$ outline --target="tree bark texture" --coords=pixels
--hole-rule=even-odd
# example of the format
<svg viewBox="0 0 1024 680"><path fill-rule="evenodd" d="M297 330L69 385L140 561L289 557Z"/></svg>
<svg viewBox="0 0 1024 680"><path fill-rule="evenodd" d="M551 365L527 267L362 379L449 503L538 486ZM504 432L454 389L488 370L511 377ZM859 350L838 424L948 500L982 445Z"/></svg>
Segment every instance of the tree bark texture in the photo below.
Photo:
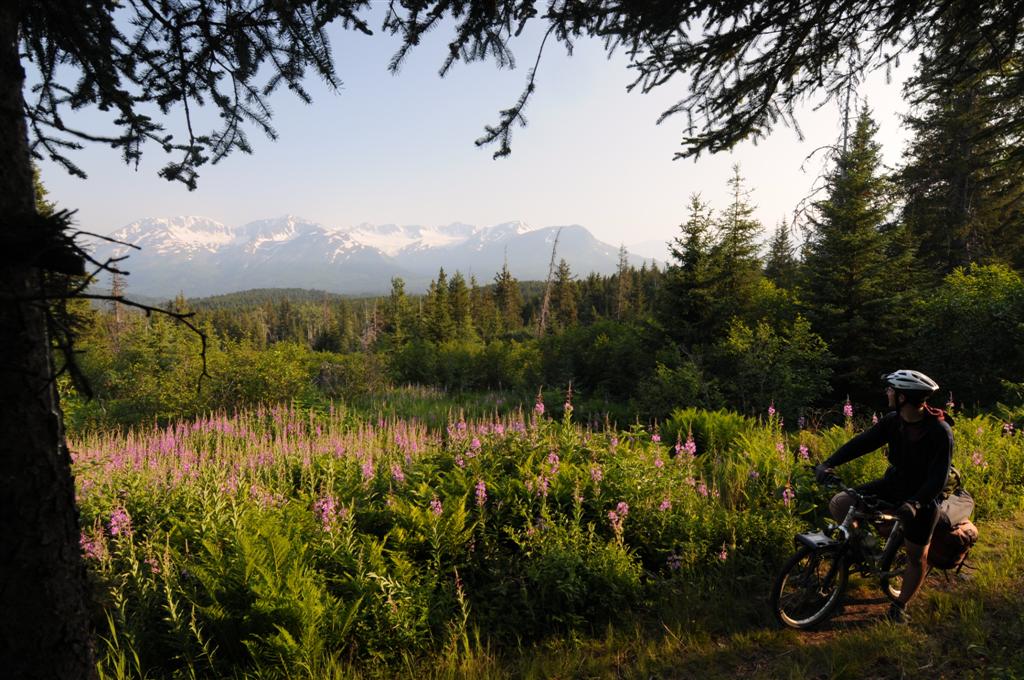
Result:
<svg viewBox="0 0 1024 680"><path fill-rule="evenodd" d="M31 254L12 258L13 246L30 241L35 206L22 96L25 75L18 54L18 2L0 2L0 257L4 257L0 270L0 677L35 679L91 678L95 676L88 616L86 574L79 544L80 535L69 454L65 443L49 347L44 302L28 299L41 295L42 272L33 265Z"/></svg>

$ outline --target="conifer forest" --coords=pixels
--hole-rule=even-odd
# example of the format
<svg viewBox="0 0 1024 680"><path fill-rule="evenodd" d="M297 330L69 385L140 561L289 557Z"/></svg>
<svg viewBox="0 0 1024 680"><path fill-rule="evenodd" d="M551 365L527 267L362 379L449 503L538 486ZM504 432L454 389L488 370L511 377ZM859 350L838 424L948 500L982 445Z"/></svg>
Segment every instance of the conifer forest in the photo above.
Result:
<svg viewBox="0 0 1024 680"><path fill-rule="evenodd" d="M1024 669L1020 600L1024 571L1024 176L1023 5L988 2L833 3L389 2L381 30L402 40L394 71L430 29L454 28L442 76L455 61L508 63L508 45L533 21L562 46L588 36L627 53L641 92L686 73L693 88L667 116L690 118L680 158L716 153L795 121L794 104L814 94L844 104L815 189L777 225L756 219L757 194L738 164L721 182L729 199L712 205L697 186L680 189L678 224L667 261L634 266L623 247L615 274L574 271L555 250L548 280L517 280L513 261L488 278L441 267L424 293L395 278L387 295L355 297L272 286L212 297L139 302L131 297L130 261L95 262L32 162L45 157L80 175L72 154L81 143L106 144L133 163L146 141L174 155L160 176L194 189L200 169L248 146L247 128L274 136L267 97L281 86L305 101L304 71L336 83L325 27L370 33L369 2L135 2L13 3L0 8L0 154L0 214L12 265L0 274L0 430L0 666L17 678L449 678L1020 677ZM929 403L952 415L956 466L982 535L968 574L932 573L912 611L914 624L898 631L873 608L878 584L852 574L849 609L868 614L803 636L777 626L767 601L771 580L794 551L794 534L826 526L829 495L812 468L887 413L881 375L903 368L922 370L942 386ZM884 165L871 105L855 96L860 77L901 55L917 55L916 70L905 86L907 144L896 167ZM155 115L201 99L221 113L217 130L172 140ZM476 143L506 157L535 87L531 70L523 94ZM116 115L109 137L75 129L75 111L87 102ZM888 463L879 451L840 468L847 486L880 478ZM38 84L24 85L27 64L43 74Z"/></svg>

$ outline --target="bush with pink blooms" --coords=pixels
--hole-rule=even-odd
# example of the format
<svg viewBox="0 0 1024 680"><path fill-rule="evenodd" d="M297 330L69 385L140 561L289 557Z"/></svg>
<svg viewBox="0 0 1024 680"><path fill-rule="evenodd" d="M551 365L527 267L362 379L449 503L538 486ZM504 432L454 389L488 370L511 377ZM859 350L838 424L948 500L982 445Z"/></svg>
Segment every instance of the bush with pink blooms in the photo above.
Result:
<svg viewBox="0 0 1024 680"><path fill-rule="evenodd" d="M257 407L234 415L218 413L169 425L85 434L71 443L82 515L82 549L95 585L96 607L108 621L97 648L107 651L100 668L107 676L128 659L146 677L289 677L290 668L305 668L312 677L340 664L352 672L387 675L408 659L440 652L470 637L498 649L555 636L599 633L610 624L656 615L686 621L729 602L738 622L763 623L767 614L757 604L774 568L791 550L793 535L819 517L822 498L806 467L830 453L850 434L844 429L784 431L775 417L761 423L723 414L682 413L658 437L638 426L626 431L597 430L572 422L569 412L556 421L535 409L487 419L456 419L438 430L413 419L355 419L348 413L284 407ZM958 464L984 518L1021 506L1024 446L997 421L964 418L957 426ZM878 474L885 458L880 454L853 462L844 473L851 483Z"/></svg>

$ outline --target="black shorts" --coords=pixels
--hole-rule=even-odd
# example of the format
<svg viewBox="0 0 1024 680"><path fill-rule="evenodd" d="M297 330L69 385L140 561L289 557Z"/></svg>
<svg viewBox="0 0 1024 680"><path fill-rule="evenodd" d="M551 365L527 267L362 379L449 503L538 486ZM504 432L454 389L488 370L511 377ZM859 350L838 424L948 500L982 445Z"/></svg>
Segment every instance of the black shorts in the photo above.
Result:
<svg viewBox="0 0 1024 680"><path fill-rule="evenodd" d="M904 536L907 541L923 546L929 543L938 520L938 508L936 500L924 505L916 512L914 519L904 525ZM859 492L876 496L898 507L910 497L886 479L879 479L856 487Z"/></svg>

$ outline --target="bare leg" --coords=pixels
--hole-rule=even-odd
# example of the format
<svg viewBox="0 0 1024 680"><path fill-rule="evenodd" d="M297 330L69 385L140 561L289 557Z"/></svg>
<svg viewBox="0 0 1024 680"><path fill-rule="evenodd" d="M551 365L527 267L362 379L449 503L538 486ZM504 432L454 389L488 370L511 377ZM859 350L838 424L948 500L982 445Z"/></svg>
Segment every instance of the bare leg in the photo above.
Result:
<svg viewBox="0 0 1024 680"><path fill-rule="evenodd" d="M837 523L842 522L845 518L849 509L854 503L854 498L845 492L839 492L830 500L829 507L830 514Z"/></svg>
<svg viewBox="0 0 1024 680"><path fill-rule="evenodd" d="M927 559L928 547L905 540L904 544L907 552L908 560L903 577L899 602L904 606L918 593L928 571Z"/></svg>

